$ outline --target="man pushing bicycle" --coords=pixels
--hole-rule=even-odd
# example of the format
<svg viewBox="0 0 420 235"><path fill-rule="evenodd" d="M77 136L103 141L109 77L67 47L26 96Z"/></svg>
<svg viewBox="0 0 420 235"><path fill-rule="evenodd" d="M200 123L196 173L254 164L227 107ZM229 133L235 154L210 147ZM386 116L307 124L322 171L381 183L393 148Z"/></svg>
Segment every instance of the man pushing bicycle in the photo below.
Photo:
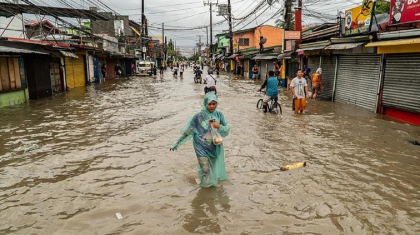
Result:
<svg viewBox="0 0 420 235"><path fill-rule="evenodd" d="M266 87L266 94L264 98L263 99L263 108L264 112L267 112L267 109L268 103L271 99L278 100L279 91L278 86L278 80L276 76L275 75L274 71L269 71L268 74L269 75L267 79L264 82L259 90L260 91Z"/></svg>

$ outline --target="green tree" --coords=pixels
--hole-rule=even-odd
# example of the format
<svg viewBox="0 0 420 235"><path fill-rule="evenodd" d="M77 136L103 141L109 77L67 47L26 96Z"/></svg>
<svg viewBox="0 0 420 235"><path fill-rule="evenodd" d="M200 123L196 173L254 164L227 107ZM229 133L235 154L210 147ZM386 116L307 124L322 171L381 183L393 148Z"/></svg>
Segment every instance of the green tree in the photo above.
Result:
<svg viewBox="0 0 420 235"><path fill-rule="evenodd" d="M378 14L386 13L389 13L390 11L390 2L388 1L378 1L376 3L375 12L376 16Z"/></svg>
<svg viewBox="0 0 420 235"><path fill-rule="evenodd" d="M173 43L172 39L170 39L167 46L167 53L168 57L173 57L171 56L175 55L174 47L174 43Z"/></svg>
<svg viewBox="0 0 420 235"><path fill-rule="evenodd" d="M284 29L286 27L286 23L282 18L285 18L283 17L278 19L276 19L275 24L276 27ZM292 11L291 16L291 23L289 29L290 30L294 30L295 24L295 13L296 12Z"/></svg>

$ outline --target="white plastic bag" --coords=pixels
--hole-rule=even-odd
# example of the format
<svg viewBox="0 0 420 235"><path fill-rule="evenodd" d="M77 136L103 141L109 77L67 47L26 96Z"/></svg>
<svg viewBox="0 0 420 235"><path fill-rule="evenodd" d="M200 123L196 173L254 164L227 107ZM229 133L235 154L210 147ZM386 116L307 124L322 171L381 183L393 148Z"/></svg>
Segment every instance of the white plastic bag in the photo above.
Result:
<svg viewBox="0 0 420 235"><path fill-rule="evenodd" d="M211 127L210 132L212 136L212 140L214 145L219 145L223 143L223 139L221 135L219 133L217 129L212 126Z"/></svg>

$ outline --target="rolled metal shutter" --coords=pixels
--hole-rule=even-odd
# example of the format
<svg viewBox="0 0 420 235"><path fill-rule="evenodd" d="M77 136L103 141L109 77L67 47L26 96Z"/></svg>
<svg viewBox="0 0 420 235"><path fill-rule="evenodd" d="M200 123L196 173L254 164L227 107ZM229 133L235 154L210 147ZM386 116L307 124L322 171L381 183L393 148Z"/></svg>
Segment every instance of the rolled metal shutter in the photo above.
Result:
<svg viewBox="0 0 420 235"><path fill-rule="evenodd" d="M325 88L325 90L321 91L320 97L321 99L332 100L332 96L334 81L335 74L336 60L337 56L322 56L321 62L322 74L322 81ZM313 72L316 72L316 69L314 69Z"/></svg>
<svg viewBox="0 0 420 235"><path fill-rule="evenodd" d="M80 55L77 55L80 57L76 58L72 58L66 57L65 59L66 69L67 87L71 89L78 87L82 87L85 86L86 82L84 56Z"/></svg>
<svg viewBox="0 0 420 235"><path fill-rule="evenodd" d="M339 59L338 71L336 89L335 100L338 102L353 104L359 106L369 109L370 111L374 111L376 104L377 90L380 71L380 63L381 61L380 56L374 55L358 55L356 56L340 56Z"/></svg>
<svg viewBox="0 0 420 235"><path fill-rule="evenodd" d="M395 54L391 55L387 55L385 73L383 95L382 102L383 106L395 108L412 112L420 113L420 54Z"/></svg>
<svg viewBox="0 0 420 235"><path fill-rule="evenodd" d="M308 65L307 67L311 69L311 74L315 72L318 67L319 69L320 61L320 56L311 56L309 57L308 58ZM295 74L294 77L296 76Z"/></svg>

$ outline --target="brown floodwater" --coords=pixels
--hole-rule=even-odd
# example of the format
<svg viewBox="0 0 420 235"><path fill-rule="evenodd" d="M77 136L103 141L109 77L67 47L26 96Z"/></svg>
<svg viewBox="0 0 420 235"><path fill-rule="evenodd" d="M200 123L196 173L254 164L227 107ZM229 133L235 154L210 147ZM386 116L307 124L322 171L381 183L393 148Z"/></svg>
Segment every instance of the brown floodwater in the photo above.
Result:
<svg viewBox="0 0 420 235"><path fill-rule="evenodd" d="M169 152L169 147L185 124L201 107L204 85L194 84L192 72L188 68L183 79L174 79L168 70L163 79L136 77L107 81L22 105L0 109L0 234L258 234L420 234L420 146L413 145L408 141L420 140L420 128L378 116L364 109L352 105L310 100L305 115L294 115L291 110L291 101L284 91L280 98L283 108L283 115L265 114L256 109L256 103L263 95L258 92L259 84L232 76L220 75L218 85L219 107L231 125L231 133L225 140L226 167L229 179L216 187L201 190L197 185L196 158L190 141L175 152ZM280 166L306 160L307 167L289 171L280 171ZM123 218L119 220L115 214L120 212Z"/></svg>

